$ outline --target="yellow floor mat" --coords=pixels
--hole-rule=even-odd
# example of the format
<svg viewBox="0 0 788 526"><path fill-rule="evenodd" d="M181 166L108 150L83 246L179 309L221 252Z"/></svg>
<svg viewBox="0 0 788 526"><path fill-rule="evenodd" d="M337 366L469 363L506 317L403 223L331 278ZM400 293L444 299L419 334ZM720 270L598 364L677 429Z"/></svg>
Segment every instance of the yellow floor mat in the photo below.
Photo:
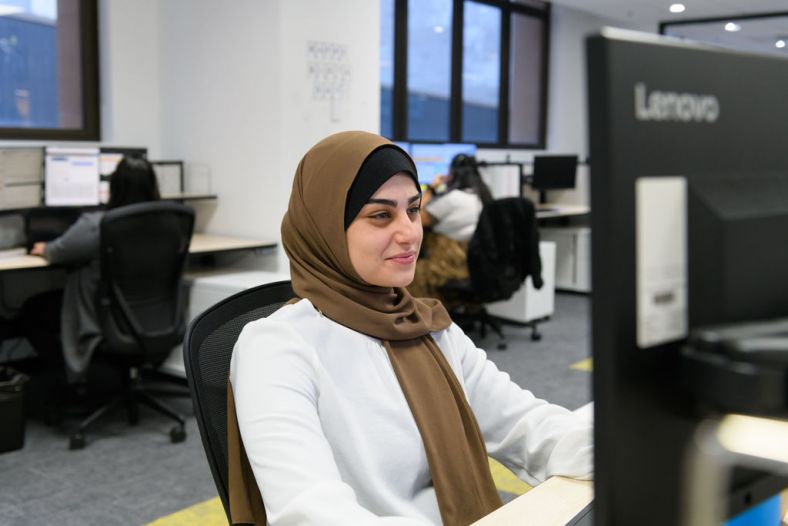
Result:
<svg viewBox="0 0 788 526"><path fill-rule="evenodd" d="M571 369L579 370L584 371L591 372L593 369L593 363L592 358L586 358L575 363L570 366Z"/></svg>
<svg viewBox="0 0 788 526"><path fill-rule="evenodd" d="M227 520L220 499L216 497L189 507L151 522L143 526L227 526ZM494 459L488 458L492 475L498 490L518 495L524 494L532 487L518 479L511 471Z"/></svg>

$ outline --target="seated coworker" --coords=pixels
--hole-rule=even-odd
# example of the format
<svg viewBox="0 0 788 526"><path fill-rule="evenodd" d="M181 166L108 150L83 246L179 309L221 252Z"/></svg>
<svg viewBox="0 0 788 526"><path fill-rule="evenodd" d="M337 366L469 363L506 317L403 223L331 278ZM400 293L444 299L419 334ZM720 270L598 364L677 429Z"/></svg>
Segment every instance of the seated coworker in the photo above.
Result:
<svg viewBox="0 0 788 526"><path fill-rule="evenodd" d="M420 213L421 194L411 157L385 138L365 132L343 132L325 138L306 153L297 168L289 204L281 228L283 245L289 257L293 288L298 298L270 316L247 324L238 338L231 361L228 422L230 496L232 523L272 524L349 525L467 525L502 505L490 473L487 454L495 458L533 485L555 474L586 479L592 476L592 440L590 424L568 410L536 398L496 368L451 319L438 300L413 298L405 287L412 281L422 237Z"/></svg>
<svg viewBox="0 0 788 526"><path fill-rule="evenodd" d="M440 292L440 287L450 280L463 280L469 277L467 262L467 245L475 230L483 206L492 200L491 192L482 179L474 157L463 154L459 154L452 159L448 176L440 175L430 184L422 197L421 218L423 227L432 227L425 232L423 244L423 255L417 262L414 280L407 288L414 296L436 298L446 303ZM437 194L438 189L445 183L447 188L444 192Z"/></svg>
<svg viewBox="0 0 788 526"><path fill-rule="evenodd" d="M85 212L60 238L47 243L39 242L32 247L31 254L42 256L50 263L69 266L63 297L60 321L60 332L68 382L74 383L83 380L92 354L102 338L94 300L100 276L99 253L99 226L103 211ZM158 200L159 194L156 177L150 162L138 157L124 157L110 177L110 197L105 209L109 210L130 204Z"/></svg>

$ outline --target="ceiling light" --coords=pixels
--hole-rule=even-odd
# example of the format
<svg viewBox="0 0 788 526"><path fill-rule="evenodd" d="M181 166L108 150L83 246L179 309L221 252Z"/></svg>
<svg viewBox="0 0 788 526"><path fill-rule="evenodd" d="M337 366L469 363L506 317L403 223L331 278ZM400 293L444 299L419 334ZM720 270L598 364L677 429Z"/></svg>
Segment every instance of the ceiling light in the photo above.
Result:
<svg viewBox="0 0 788 526"><path fill-rule="evenodd" d="M669 10L672 13L680 13L684 12L686 8L684 4L680 3L675 3L670 5Z"/></svg>
<svg viewBox="0 0 788 526"><path fill-rule="evenodd" d="M741 26L738 24L733 22L729 22L725 24L724 29L729 32L737 32L741 30Z"/></svg>
<svg viewBox="0 0 788 526"><path fill-rule="evenodd" d="M444 27L440 25L437 25L433 27L433 31L436 33L443 33L445 29L444 28Z"/></svg>
<svg viewBox="0 0 788 526"><path fill-rule="evenodd" d="M775 42L775 47L779 49L785 48L786 47L786 43L785 40L781 39L780 39Z"/></svg>

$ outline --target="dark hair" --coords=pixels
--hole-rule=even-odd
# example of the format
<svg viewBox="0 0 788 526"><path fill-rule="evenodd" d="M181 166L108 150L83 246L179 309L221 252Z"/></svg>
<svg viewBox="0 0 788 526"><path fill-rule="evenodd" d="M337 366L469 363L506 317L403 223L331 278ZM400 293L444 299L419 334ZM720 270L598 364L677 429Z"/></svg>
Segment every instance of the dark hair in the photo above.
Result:
<svg viewBox="0 0 788 526"><path fill-rule="evenodd" d="M159 200L160 196L156 176L150 163L142 157L132 156L124 156L110 177L110 194L106 209L111 209L136 203Z"/></svg>
<svg viewBox="0 0 788 526"><path fill-rule="evenodd" d="M478 169L478 164L474 156L463 154L458 154L452 160L450 166L450 174L451 178L448 185L449 189L472 189L479 197L484 205L493 200L492 194L489 188L482 179Z"/></svg>

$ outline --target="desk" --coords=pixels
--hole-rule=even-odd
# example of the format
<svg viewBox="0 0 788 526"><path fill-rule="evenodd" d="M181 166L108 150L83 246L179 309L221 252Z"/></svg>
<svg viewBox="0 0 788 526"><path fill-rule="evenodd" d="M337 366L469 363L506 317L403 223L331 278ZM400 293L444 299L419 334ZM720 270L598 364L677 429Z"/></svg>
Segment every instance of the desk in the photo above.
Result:
<svg viewBox="0 0 788 526"><path fill-rule="evenodd" d="M564 217L584 215L590 213L590 207L579 205L568 205L553 203L536 204L536 213L537 219L557 218Z"/></svg>
<svg viewBox="0 0 788 526"><path fill-rule="evenodd" d="M593 498L593 481L582 481L561 477L552 477L494 512L476 522L471 526L509 526L521 524L527 524L531 526L564 526L591 502Z"/></svg>
<svg viewBox="0 0 788 526"><path fill-rule="evenodd" d="M238 250L250 250L276 247L277 243L273 241L268 241L195 233L192 237L189 249L189 254L205 254ZM49 263L41 257L26 254L23 249L15 249L0 255L0 271L9 271L49 267Z"/></svg>

